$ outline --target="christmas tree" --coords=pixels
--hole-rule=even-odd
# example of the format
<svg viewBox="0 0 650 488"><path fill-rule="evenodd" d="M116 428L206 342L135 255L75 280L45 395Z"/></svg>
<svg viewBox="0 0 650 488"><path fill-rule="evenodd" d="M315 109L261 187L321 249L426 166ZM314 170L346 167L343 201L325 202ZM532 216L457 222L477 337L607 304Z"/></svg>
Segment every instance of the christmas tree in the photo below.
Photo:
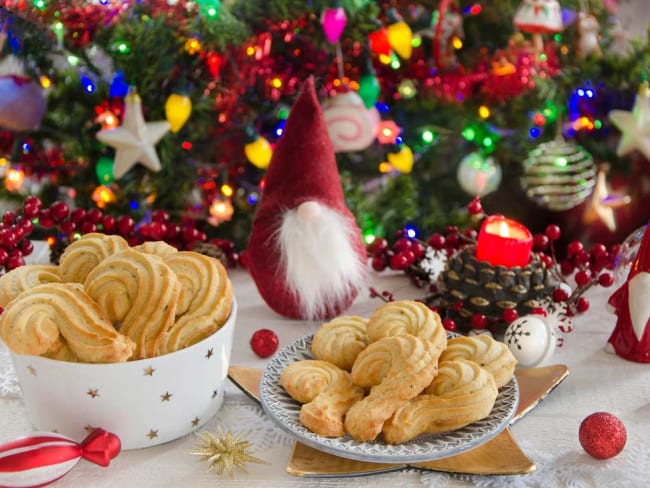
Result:
<svg viewBox="0 0 650 488"><path fill-rule="evenodd" d="M302 81L313 74L328 123L348 204L369 240L378 235L390 236L407 226L423 234L470 222L465 204L479 194L487 212L508 214L537 231L552 222L562 225L565 237L614 243L648 220L650 144L649 96L646 80L650 51L647 41L648 8L644 2L582 1L421 1L175 0L90 0L86 1L5 0L0 12L0 161L3 172L2 198L12 204L34 193L47 204L61 199L78 208L100 208L103 214L129 215L138 223L150 222L156 211L165 211L174 219L191 223L207 236L220 236L245 246L256 205L263 190L265 169Z"/></svg>

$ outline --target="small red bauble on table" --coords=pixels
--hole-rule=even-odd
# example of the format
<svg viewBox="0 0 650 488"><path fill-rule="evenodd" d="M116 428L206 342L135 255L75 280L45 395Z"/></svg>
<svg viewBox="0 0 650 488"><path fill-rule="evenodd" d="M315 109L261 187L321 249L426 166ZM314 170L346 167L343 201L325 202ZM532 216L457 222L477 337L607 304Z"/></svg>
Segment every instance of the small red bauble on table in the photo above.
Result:
<svg viewBox="0 0 650 488"><path fill-rule="evenodd" d="M611 413L603 412L595 412L584 419L579 428L579 441L584 450L591 456L597 459L609 459L619 454L624 448L627 438L626 430L624 425L620 419Z"/></svg>
<svg viewBox="0 0 650 488"><path fill-rule="evenodd" d="M254 353L261 358L267 358L274 354L278 347L279 341L275 332L269 329L258 329L252 336L250 341L251 347Z"/></svg>

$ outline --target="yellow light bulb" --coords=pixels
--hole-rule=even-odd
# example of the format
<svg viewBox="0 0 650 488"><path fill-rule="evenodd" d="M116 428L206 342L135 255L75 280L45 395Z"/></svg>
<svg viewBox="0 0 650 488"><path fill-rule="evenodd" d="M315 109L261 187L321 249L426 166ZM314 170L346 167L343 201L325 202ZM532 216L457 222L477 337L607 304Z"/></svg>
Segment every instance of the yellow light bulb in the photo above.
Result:
<svg viewBox="0 0 650 488"><path fill-rule="evenodd" d="M199 52L200 51L202 46L199 40L194 38L190 38L185 42L184 47L185 50L188 54L193 55Z"/></svg>
<svg viewBox="0 0 650 488"><path fill-rule="evenodd" d="M414 160L412 151L407 145L402 145L398 153L388 153L387 157L388 161L392 166L394 168L400 172L406 174L410 173L412 170Z"/></svg>
<svg viewBox="0 0 650 488"><path fill-rule="evenodd" d="M165 104L165 110L166 118L170 125L171 132L176 133L180 130L189 118L192 110L192 104L191 99L187 96L173 93L168 98Z"/></svg>
<svg viewBox="0 0 650 488"><path fill-rule="evenodd" d="M490 118L489 117L491 113L490 110L487 106L483 105L479 107L478 112L479 116L484 119Z"/></svg>
<svg viewBox="0 0 650 488"><path fill-rule="evenodd" d="M5 173L5 186L8 191L19 191L21 188L25 177L24 173L21 169L9 168Z"/></svg>
<svg viewBox="0 0 650 488"><path fill-rule="evenodd" d="M233 195L234 192L233 187L227 184L223 184L221 187L221 192L224 196L229 197Z"/></svg>
<svg viewBox="0 0 650 488"><path fill-rule="evenodd" d="M412 46L413 34L409 25L406 22L401 21L390 24L387 28L387 33L389 44L394 51L403 59L410 59L412 52Z"/></svg>
<svg viewBox="0 0 650 488"><path fill-rule="evenodd" d="M454 49L458 50L462 48L463 46L463 42L461 38L457 36L453 36L452 41L452 45Z"/></svg>
<svg viewBox="0 0 650 488"><path fill-rule="evenodd" d="M272 149L267 139L261 136L244 146L245 155L250 162L255 166L261 169L266 169L270 162L272 154Z"/></svg>

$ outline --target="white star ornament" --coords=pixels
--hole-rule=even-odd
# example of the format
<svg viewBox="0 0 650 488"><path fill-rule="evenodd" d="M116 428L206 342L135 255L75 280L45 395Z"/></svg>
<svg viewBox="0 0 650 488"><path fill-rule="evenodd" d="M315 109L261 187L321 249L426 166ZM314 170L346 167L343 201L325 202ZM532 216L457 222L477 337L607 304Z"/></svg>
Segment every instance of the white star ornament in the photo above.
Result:
<svg viewBox="0 0 650 488"><path fill-rule="evenodd" d="M637 149L646 159L650 159L650 89L646 81L641 86L635 100L635 103L632 111L614 110L610 111L609 118L622 133L617 150L617 156L623 156Z"/></svg>
<svg viewBox="0 0 650 488"><path fill-rule="evenodd" d="M154 146L170 129L168 121L145 122L142 111L142 104L139 95L134 92L130 92L125 99L124 115L122 125L116 128L98 131L97 137L100 141L115 148L116 152L114 160L113 175L115 179L119 179L138 162L154 172L160 171L161 167L160 161L156 152Z"/></svg>

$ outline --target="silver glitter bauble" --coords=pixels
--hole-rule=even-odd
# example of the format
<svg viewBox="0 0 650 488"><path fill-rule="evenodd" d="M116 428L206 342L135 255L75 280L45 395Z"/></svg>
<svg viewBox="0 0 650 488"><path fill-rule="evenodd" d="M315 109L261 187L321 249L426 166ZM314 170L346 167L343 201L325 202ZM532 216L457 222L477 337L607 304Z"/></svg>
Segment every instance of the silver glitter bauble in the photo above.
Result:
<svg viewBox="0 0 650 488"><path fill-rule="evenodd" d="M597 168L592 157L586 150L572 142L565 141L562 137L541 144L530 152L523 164L523 174L521 178L521 183L529 199L544 208L554 211L561 211L568 210L577 206L590 196L596 183Z"/></svg>

